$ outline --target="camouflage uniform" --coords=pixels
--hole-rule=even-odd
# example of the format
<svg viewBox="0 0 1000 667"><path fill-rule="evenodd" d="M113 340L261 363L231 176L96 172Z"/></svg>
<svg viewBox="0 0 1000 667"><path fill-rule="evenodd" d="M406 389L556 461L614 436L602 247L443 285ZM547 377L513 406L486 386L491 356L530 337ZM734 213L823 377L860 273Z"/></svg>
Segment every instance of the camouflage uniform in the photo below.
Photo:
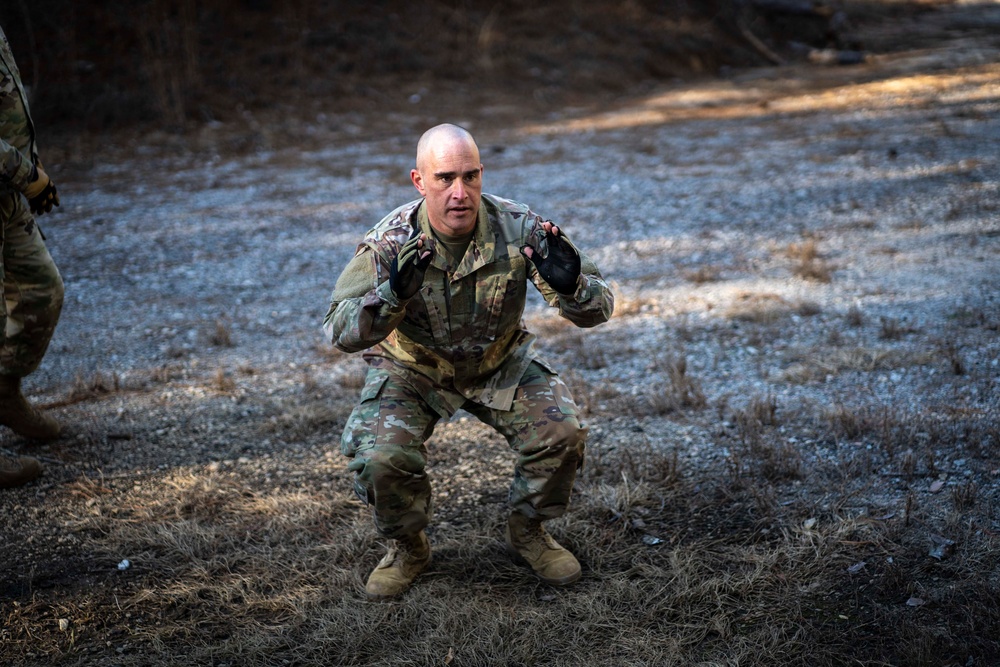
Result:
<svg viewBox="0 0 1000 667"><path fill-rule="evenodd" d="M542 280L533 264L520 255L520 247L537 244L546 237L539 217L522 204L483 193L478 222L467 250L457 262L433 236L422 199L397 208L369 232L338 281L323 327L337 348L348 352L363 351L370 367L360 401L348 420L341 441L342 452L351 459L358 495L373 507L377 529L387 537L413 535L431 519L431 491L425 470L427 441L437 421L462 408L498 430L518 454L510 497L512 508L531 518L548 519L564 513L578 468L582 465L586 432L567 386L534 351L535 336L525 329L522 319L528 279L560 314L582 328L607 322L613 310L613 295L594 263L581 253L582 269L574 295L561 296ZM427 234L434 256L417 296L403 303L396 298L387 282L390 264L416 227Z"/></svg>
<svg viewBox="0 0 1000 667"><path fill-rule="evenodd" d="M32 179L32 167L38 160L34 128L29 112L27 97L6 36L0 28L0 228L2 232L2 261L1 269L5 307L0 307L0 332L3 336L0 348L0 374L22 378L34 371L42 360L58 321L63 301L63 282L22 193Z"/></svg>

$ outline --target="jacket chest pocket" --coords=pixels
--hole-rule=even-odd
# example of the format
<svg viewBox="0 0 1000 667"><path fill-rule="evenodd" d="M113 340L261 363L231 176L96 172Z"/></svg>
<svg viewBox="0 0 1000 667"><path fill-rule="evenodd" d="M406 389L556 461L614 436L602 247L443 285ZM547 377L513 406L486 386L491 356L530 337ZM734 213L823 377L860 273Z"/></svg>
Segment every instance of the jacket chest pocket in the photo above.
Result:
<svg viewBox="0 0 1000 667"><path fill-rule="evenodd" d="M523 312L525 296L525 281L517 279L516 274L505 273L486 276L476 282L476 318L478 332L483 339L493 341L511 328L518 326Z"/></svg>
<svg viewBox="0 0 1000 667"><path fill-rule="evenodd" d="M451 337L451 327L449 323L449 299L447 293L448 287L443 276L433 278L428 270L428 275L416 298L408 308L407 319L404 323L407 335L423 344L448 345ZM425 340L429 334L431 340ZM408 331L413 327L415 331Z"/></svg>

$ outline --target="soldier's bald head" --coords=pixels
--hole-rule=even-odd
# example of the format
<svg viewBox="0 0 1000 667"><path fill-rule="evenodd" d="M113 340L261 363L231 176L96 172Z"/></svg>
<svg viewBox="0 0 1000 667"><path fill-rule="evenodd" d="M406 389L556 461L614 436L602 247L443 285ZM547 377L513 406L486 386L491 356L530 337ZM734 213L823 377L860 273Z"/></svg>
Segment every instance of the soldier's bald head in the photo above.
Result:
<svg viewBox="0 0 1000 667"><path fill-rule="evenodd" d="M479 150L470 132L454 124L442 124L427 130L418 141L416 166L410 173L412 183L424 198L424 204L431 227L437 232L450 237L459 237L471 234L475 227L481 202L483 166L480 161Z"/></svg>
<svg viewBox="0 0 1000 667"><path fill-rule="evenodd" d="M422 135L417 144L416 161L417 170L423 170L429 158L433 154L451 149L471 147L478 157L479 152L478 147L471 133L457 125L446 123L431 128Z"/></svg>

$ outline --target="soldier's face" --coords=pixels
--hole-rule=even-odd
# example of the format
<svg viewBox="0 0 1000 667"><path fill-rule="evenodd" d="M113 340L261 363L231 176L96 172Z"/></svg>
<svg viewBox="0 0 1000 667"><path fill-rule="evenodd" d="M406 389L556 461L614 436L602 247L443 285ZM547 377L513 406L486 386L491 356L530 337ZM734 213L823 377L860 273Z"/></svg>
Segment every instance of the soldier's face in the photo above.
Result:
<svg viewBox="0 0 1000 667"><path fill-rule="evenodd" d="M479 152L474 142L459 139L447 138L439 141L431 146L421 164L411 171L411 179L415 187L425 199L430 224L436 231L449 236L465 235L475 228L481 199L483 166L480 162Z"/></svg>

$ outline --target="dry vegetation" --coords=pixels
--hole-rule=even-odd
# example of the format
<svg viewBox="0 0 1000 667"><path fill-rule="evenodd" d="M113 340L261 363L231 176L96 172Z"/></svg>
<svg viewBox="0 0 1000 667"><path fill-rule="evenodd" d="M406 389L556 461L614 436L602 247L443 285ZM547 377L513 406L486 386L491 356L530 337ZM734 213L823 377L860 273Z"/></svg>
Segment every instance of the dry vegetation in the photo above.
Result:
<svg viewBox="0 0 1000 667"><path fill-rule="evenodd" d="M39 455L49 468L39 483L0 495L0 664L16 667L270 667L276 665L960 666L1000 665L1000 406L997 403L996 174L943 154L949 139L979 132L982 141L996 126L999 44L989 42L992 62L953 70L923 52L900 75L887 60L870 83L845 84L826 70L798 72L793 86L777 70L692 110L699 88L673 88L653 120L657 97L624 105L629 114L570 117L562 127L590 123L578 144L545 145L547 112L504 147L558 166L546 173L553 180L574 167L584 170L567 209L593 205L592 143L614 166L655 172L658 160L672 162L665 180L724 170L727 184L750 162L715 122L732 113L757 127L776 122L809 145L826 134L845 155L823 153L813 159L876 162L856 111L897 102L900 118L926 113L937 130L921 148L939 169L892 172L901 180L952 178L968 196L931 209L905 201L905 224L883 223L893 191L879 191L867 202L839 201L827 217L783 229L758 222L751 211L729 208L716 228L660 230L656 221L620 243L586 231L619 295L615 318L603 327L582 332L548 313L528 310L540 347L564 371L590 427L588 454L571 510L552 532L580 557L584 578L565 590L545 586L510 560L501 541L512 458L501 438L463 413L440 425L428 445L437 512L430 532L435 562L404 598L373 604L363 594L363 582L383 550L365 508L353 497L337 438L363 384L364 362L317 341L320 314L300 305L291 292L329 290L328 224L346 261L358 231L383 209L385 192L351 181L351 165L315 184L302 164L288 187L273 165L336 161L304 146L249 175L168 139L120 167L140 173L113 215L129 219L129 228L88 215L82 188L127 189L80 156L60 175L80 202L72 232L98 230L105 241L61 249L70 294L113 292L124 283L134 304L70 301L35 395L73 428L67 440L43 447L1 433L4 451ZM184 263L171 253L187 248L189 217L240 224L223 233L203 223L203 239L183 258L193 266L202 252L212 275L202 274L189 303L172 302L177 284L154 282ZM650 136L661 125L708 142L722 135L718 155L660 155ZM962 279L937 302L898 272L952 269L964 261ZM146 183L176 164L157 151L178 151L183 198L205 200L204 208L181 208ZM250 268L255 280L213 282L214 275L294 247L276 267L261 261ZM323 192L343 182L377 201L348 205ZM253 146L260 137L227 133L213 149ZM78 332L107 326L106 346L85 347ZM895 12L902 3L863 3L858 12ZM112 255L132 272L91 268ZM387 136L400 116L371 118ZM884 281L867 281L858 266L884 272ZM731 213L742 214L741 237L730 234ZM884 185L878 180L851 190L853 198ZM450 18L462 22L478 16L470 5ZM206 184L200 160L219 168ZM497 49L491 67L512 67ZM648 3L625 3L641 19ZM284 45L293 68L298 44ZM541 189L557 200L562 184ZM288 3L289 17L310 3Z"/></svg>

